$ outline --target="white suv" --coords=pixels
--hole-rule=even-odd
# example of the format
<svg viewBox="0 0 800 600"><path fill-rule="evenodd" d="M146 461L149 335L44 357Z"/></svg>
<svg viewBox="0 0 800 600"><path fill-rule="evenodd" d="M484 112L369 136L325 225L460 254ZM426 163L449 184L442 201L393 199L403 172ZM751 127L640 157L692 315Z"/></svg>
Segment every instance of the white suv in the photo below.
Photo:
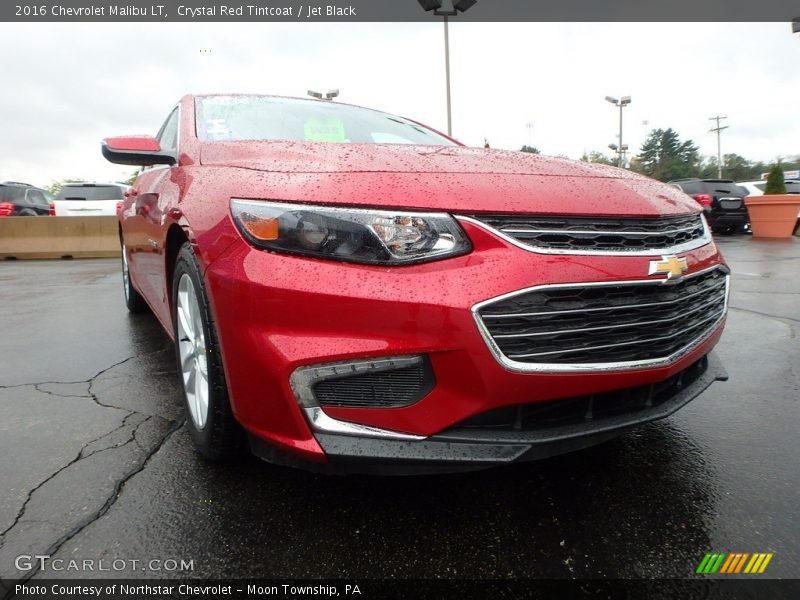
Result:
<svg viewBox="0 0 800 600"><path fill-rule="evenodd" d="M118 183L96 183L80 182L78 183L65 183L56 195L52 203L55 216L93 216L116 215L118 203L124 202L124 195L129 186Z"/></svg>
<svg viewBox="0 0 800 600"><path fill-rule="evenodd" d="M763 195L767 182L764 180L759 180L757 181L737 182L737 185L745 188L750 196L758 196ZM792 194L800 194L800 180L787 179L785 182L787 193Z"/></svg>

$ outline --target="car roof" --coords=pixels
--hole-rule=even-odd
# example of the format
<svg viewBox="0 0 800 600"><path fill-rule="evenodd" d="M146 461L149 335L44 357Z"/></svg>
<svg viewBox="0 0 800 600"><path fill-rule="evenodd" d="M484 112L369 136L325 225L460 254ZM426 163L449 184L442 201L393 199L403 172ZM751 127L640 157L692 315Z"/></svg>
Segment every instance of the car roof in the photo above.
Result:
<svg viewBox="0 0 800 600"><path fill-rule="evenodd" d="M108 186L118 186L127 187L127 184L116 182L70 182L62 184L61 188L68 187L85 187Z"/></svg>

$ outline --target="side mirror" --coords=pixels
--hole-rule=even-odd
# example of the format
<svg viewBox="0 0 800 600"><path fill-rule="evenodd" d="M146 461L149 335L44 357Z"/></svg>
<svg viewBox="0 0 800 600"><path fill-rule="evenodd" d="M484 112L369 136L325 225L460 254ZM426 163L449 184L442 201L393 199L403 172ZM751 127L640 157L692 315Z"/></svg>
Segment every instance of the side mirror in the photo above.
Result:
<svg viewBox="0 0 800 600"><path fill-rule="evenodd" d="M159 164L174 165L177 161L175 156L167 152L162 152L159 142L153 136L142 135L140 136L123 136L104 139L101 144L102 155L109 161L118 164L141 166L149 166Z"/></svg>

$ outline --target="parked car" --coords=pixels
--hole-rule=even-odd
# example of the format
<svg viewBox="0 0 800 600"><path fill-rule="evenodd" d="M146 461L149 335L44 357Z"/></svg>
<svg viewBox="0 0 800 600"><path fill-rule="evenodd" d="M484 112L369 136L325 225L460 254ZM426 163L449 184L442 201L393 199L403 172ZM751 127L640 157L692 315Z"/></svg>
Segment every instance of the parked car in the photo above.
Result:
<svg viewBox="0 0 800 600"><path fill-rule="evenodd" d="M124 199L125 192L128 188L126 184L110 183L99 183L79 182L79 183L65 183L54 197L52 214L56 216L92 216L115 215L118 207Z"/></svg>
<svg viewBox="0 0 800 600"><path fill-rule="evenodd" d="M0 203L14 205L11 213L4 216L29 216L48 215L48 208L51 197L47 191L29 184L19 182L8 181L0 183ZM1 212L8 212L8 207L5 207Z"/></svg>
<svg viewBox="0 0 800 600"><path fill-rule="evenodd" d="M729 234L746 231L749 225L748 213L744 203L744 198L748 195L747 190L739 186L731 180L690 178L669 181L668 183L681 190L696 200L703 208L706 217L710 226L715 233Z"/></svg>
<svg viewBox="0 0 800 600"><path fill-rule="evenodd" d="M269 461L329 472L421 472L466 470L541 458L591 445L676 411L725 374L712 349L722 335L730 273L715 245L699 205L674 187L616 168L516 152L467 147L415 121L369 109L326 101L249 95L184 96L156 135L107 138L101 152L114 163L144 166L119 213L124 298L131 312L150 308L174 342L190 430L202 455L214 459L249 449Z"/></svg>
<svg viewBox="0 0 800 600"><path fill-rule="evenodd" d="M766 188L766 181L762 180L755 181L737 182L737 185L745 189L750 196L758 196L763 195ZM785 179L786 193L791 194L800 194L800 180Z"/></svg>

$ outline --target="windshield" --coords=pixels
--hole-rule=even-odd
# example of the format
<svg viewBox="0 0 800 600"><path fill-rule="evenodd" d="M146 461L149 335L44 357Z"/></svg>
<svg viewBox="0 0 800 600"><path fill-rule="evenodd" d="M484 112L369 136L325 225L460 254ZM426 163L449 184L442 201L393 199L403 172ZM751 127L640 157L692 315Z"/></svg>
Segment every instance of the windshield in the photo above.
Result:
<svg viewBox="0 0 800 600"><path fill-rule="evenodd" d="M55 197L56 200L123 200L123 192L121 186L109 185L82 185L76 186L71 185L62 187Z"/></svg>
<svg viewBox="0 0 800 600"><path fill-rule="evenodd" d="M453 145L451 141L429 129L403 118L369 109L323 101L260 96L209 96L198 98L196 102L197 135L199 139L206 141L231 140L274 140L313 141L339 143Z"/></svg>

